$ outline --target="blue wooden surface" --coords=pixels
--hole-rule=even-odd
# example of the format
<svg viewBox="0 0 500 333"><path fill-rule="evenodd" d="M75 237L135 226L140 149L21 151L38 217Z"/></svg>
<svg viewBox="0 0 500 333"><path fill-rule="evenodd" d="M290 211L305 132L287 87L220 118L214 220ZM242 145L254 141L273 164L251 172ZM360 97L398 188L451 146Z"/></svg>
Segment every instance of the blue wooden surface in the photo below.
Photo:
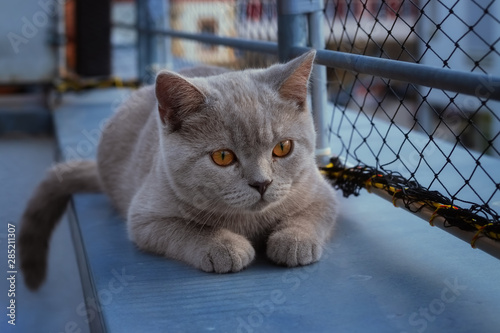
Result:
<svg viewBox="0 0 500 333"><path fill-rule="evenodd" d="M500 263L494 258L470 246L401 209L394 209L389 202L364 192L359 198L341 199L342 210L337 231L320 262L311 266L289 269L273 265L261 254L249 268L236 274L218 275L201 272L182 263L140 252L127 238L125 224L104 195L77 195L74 199L74 212L83 250L79 255L85 262L94 290L85 289L91 323L101 320L108 332L412 332L497 332L500 325L500 317L496 315L500 308ZM54 114L59 143L65 158L91 158L95 155L96 142L103 120L111 114L112 106L124 98L122 92L108 90L83 94L69 101Z"/></svg>

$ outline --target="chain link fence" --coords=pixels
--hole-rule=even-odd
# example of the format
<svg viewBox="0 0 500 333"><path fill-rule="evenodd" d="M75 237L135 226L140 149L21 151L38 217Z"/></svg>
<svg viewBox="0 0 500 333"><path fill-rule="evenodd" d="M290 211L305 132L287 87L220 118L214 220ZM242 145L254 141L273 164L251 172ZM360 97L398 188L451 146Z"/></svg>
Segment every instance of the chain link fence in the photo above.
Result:
<svg viewBox="0 0 500 333"><path fill-rule="evenodd" d="M482 206L492 213L491 219L498 220L498 214L491 211L498 209L500 175L493 165L500 165L500 103L489 98L492 89L499 88L487 85L477 87L475 96L461 94L338 69L329 69L328 95L336 107L330 121L330 140L337 142L335 154L354 164L362 163L383 170L398 171L410 180L417 181L425 187L442 193L455 204L463 206ZM498 73L500 68L500 56L497 47L500 36L500 8L495 1L423 1L397 0L389 1L329 0L325 3L324 16L328 31L327 48L332 50L421 64L461 71L489 74ZM471 166L466 168L455 166L459 164ZM381 120L376 127L374 119ZM346 132L345 126L352 128Z"/></svg>

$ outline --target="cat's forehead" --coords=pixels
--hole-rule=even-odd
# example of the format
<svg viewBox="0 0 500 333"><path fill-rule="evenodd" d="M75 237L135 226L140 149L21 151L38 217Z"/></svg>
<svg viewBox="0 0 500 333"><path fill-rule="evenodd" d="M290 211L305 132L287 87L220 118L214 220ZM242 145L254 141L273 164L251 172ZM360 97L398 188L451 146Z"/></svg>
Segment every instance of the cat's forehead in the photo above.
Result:
<svg viewBox="0 0 500 333"><path fill-rule="evenodd" d="M290 106L290 103L280 98L276 88L260 76L256 75L254 71L246 71L242 72L235 72L224 74L219 79L213 78L209 83L207 93L210 105L223 110L232 117L240 118L245 121L262 122L267 122L275 120L280 120Z"/></svg>
<svg viewBox="0 0 500 333"><path fill-rule="evenodd" d="M233 75L226 80L218 83L212 87L211 104L215 114L224 125L224 127L231 132L233 137L244 137L246 141L258 143L264 143L270 141L274 141L278 136L282 136L293 124L296 120L294 116L294 110L290 110L290 104L280 98L275 90L267 83L253 79L253 77Z"/></svg>
<svg viewBox="0 0 500 333"><path fill-rule="evenodd" d="M253 70L246 71L230 72L214 77L210 77L206 78L205 92L211 97L220 102L232 102L247 106L251 103L261 102L261 103L269 99L269 95L273 90L269 82L262 78L262 76L256 75L257 71Z"/></svg>
<svg viewBox="0 0 500 333"><path fill-rule="evenodd" d="M202 140L210 146L242 150L249 149L256 152L261 149L262 153L272 147L282 140L300 138L306 141L314 141L314 131L308 110L298 110L296 104L279 96L277 85L266 80L265 71L257 71L233 72L210 78L198 78L193 81L206 97L206 106L201 112L186 119L183 129L189 140Z"/></svg>

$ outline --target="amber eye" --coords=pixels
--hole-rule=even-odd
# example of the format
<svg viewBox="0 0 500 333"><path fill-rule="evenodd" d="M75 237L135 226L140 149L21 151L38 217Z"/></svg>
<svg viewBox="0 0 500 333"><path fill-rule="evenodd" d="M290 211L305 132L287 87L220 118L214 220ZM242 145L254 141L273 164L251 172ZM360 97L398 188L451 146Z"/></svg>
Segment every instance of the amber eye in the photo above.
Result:
<svg viewBox="0 0 500 333"><path fill-rule="evenodd" d="M222 149L217 151L213 152L211 156L213 161L218 165L221 166L227 166L234 162L235 160L235 156L233 152L229 150Z"/></svg>
<svg viewBox="0 0 500 333"><path fill-rule="evenodd" d="M284 157L288 155L291 152L292 148L292 141L290 140L285 140L280 142L274 147L273 152L273 156L280 157Z"/></svg>

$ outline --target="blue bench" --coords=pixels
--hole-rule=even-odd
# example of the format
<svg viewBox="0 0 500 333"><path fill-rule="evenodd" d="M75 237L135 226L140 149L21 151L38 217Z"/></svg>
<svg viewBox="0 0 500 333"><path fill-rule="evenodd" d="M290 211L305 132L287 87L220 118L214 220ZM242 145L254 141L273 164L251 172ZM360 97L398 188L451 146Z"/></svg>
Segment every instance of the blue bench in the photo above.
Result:
<svg viewBox="0 0 500 333"><path fill-rule="evenodd" d="M336 234L329 244L321 261L309 266L290 269L274 265L261 254L249 268L239 273L222 275L204 273L182 263L139 251L127 237L124 221L111 206L105 195L74 195L70 220L87 307L76 309L81 316L87 316L93 332L301 332L495 332L500 326L500 317L495 314L500 308L498 276L500 269L498 260L435 228L418 218L372 194L363 193L359 198L340 199L342 209ZM54 114L56 135L63 159L80 158L94 158L97 141L103 123L123 96L123 90L104 90L83 93L75 97L67 96L64 103Z"/></svg>

